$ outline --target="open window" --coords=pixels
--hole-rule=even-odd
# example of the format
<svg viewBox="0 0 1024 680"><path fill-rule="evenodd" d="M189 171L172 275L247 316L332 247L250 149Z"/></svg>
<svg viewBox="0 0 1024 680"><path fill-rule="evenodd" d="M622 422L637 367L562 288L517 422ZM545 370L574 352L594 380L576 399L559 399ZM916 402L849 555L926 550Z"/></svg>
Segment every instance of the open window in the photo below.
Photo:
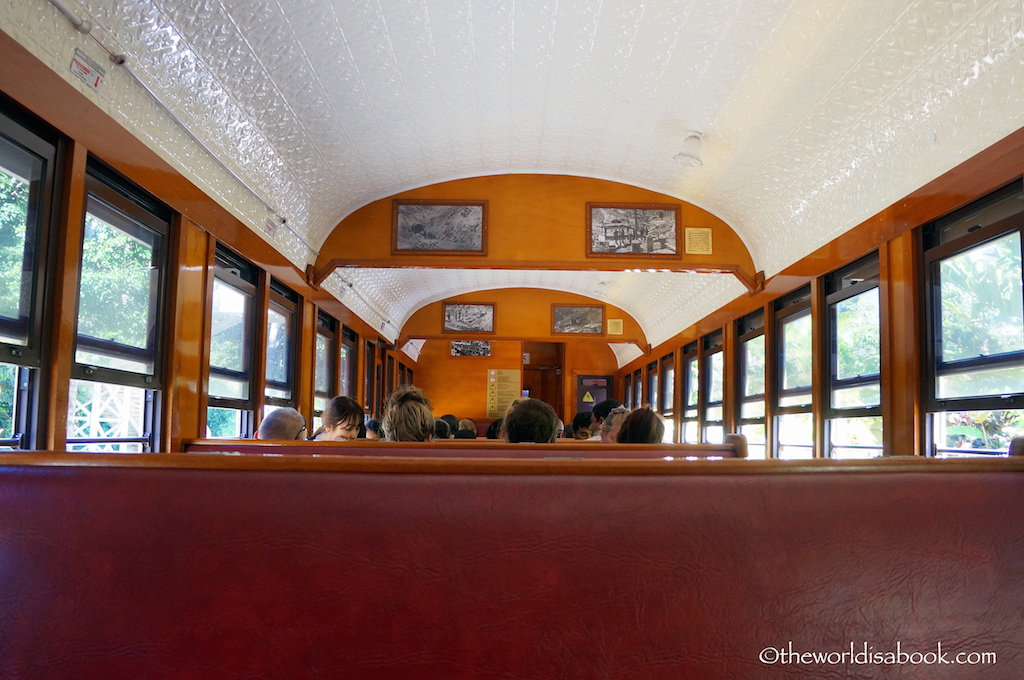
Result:
<svg viewBox="0 0 1024 680"><path fill-rule="evenodd" d="M1005 451L1011 438L1024 434L1024 303L1022 299L1022 233L1024 226L1024 194L1020 181L924 228L926 294L928 314L928 409L931 415L929 425L933 453L944 456L989 455Z"/></svg>

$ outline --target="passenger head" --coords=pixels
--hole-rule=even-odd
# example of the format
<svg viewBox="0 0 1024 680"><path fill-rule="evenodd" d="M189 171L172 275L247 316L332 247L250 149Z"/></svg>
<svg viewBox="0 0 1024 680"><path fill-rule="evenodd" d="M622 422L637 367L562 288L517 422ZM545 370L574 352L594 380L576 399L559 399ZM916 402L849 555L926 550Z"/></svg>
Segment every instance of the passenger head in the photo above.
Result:
<svg viewBox="0 0 1024 680"><path fill-rule="evenodd" d="M366 429L366 438L369 440L381 440L384 438L383 429L380 420L374 419L368 420L365 425Z"/></svg>
<svg viewBox="0 0 1024 680"><path fill-rule="evenodd" d="M475 421L466 418L459 421L459 429L453 434L457 438L465 438L467 439L471 438L475 439L479 435Z"/></svg>
<svg viewBox="0 0 1024 680"><path fill-rule="evenodd" d="M394 442L405 441L431 441L433 437L435 421L429 401L423 391L410 384L394 390L388 399L382 424L386 440Z"/></svg>
<svg viewBox="0 0 1024 680"><path fill-rule="evenodd" d="M505 420L506 440L513 443L526 442L547 443L552 442L556 439L559 425L559 420L553 408L545 402L535 399L527 399L518 403Z"/></svg>
<svg viewBox="0 0 1024 680"><path fill-rule="evenodd" d="M644 406L636 409L624 416L617 437L618 443L662 443L664 434L664 424L659 415L648 407Z"/></svg>
<svg viewBox="0 0 1024 680"><path fill-rule="evenodd" d="M572 426L573 438L579 440L585 440L591 437L591 428L594 423L593 414L589 411L581 411L576 414L572 422Z"/></svg>
<svg viewBox="0 0 1024 680"><path fill-rule="evenodd" d="M449 439L451 436L449 423L443 419L439 418L435 420L433 434L434 439Z"/></svg>
<svg viewBox="0 0 1024 680"><path fill-rule="evenodd" d="M619 406L612 409L605 418L600 430L601 436L602 443L615 443L624 417L628 414L628 410L624 406Z"/></svg>
<svg viewBox="0 0 1024 680"><path fill-rule="evenodd" d="M347 396L339 396L332 399L324 410L322 416L324 439L336 441L351 441L357 439L360 435L364 417L364 410L355 400Z"/></svg>
<svg viewBox="0 0 1024 680"><path fill-rule="evenodd" d="M503 419L499 418L489 424L485 434L486 438L496 440L500 438L501 427L503 423Z"/></svg>
<svg viewBox="0 0 1024 680"><path fill-rule="evenodd" d="M459 428L459 421L454 415L450 414L445 414L439 418L448 424L449 430L449 438L453 436Z"/></svg>
<svg viewBox="0 0 1024 680"><path fill-rule="evenodd" d="M306 423L304 417L296 409L289 407L282 407L267 413L263 419L256 434L256 438L264 440L303 440L306 432Z"/></svg>
<svg viewBox="0 0 1024 680"><path fill-rule="evenodd" d="M605 419L612 410L617 407L622 407L621 403L613 399L608 399L597 403L593 408L592 411L596 424L602 425Z"/></svg>
<svg viewBox="0 0 1024 680"><path fill-rule="evenodd" d="M528 399L525 397L514 397L506 409L504 416L501 420L501 425L499 426L498 439L508 440L504 429L507 422L508 417L517 405Z"/></svg>

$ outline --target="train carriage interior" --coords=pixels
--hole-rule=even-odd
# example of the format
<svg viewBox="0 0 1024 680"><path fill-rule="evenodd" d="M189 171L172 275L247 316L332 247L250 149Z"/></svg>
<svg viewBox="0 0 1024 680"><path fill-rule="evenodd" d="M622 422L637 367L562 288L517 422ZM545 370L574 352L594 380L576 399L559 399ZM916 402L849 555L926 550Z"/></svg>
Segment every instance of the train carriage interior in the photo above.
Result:
<svg viewBox="0 0 1024 680"><path fill-rule="evenodd" d="M996 677L1019 677L1024 645L1011 605L1024 603L1024 535L982 521L1021 504L1024 436L1024 6L1019 1L590 0L0 0L0 595L13 597L0 620L0 677L187 677L167 656L196 648L196 677L415 677L678 677L683 658L649 649L660 640L697 659L693 677L799 677L798 668L771 667L727 633L758 614L738 601L764 595L773 633L829 646L846 634L824 611L867 598L866 631L895 644L907 609L907 641L956 628L934 594L947 588L966 616L956 640L1001 649ZM294 588L315 598L353 597L361 617L382 601L438 630L429 640L392 626L356 630L355 619L297 613L292 603L255 599L282 613L289 653L251 649L202 607L163 596L221 561L261 588L295 535L303 558L320 565ZM562 425L612 399L623 419L654 411L658 440L601 441L596 417L585 436L516 444L502 424L526 399L546 402ZM736 555L742 575L725 608L655 596L644 579L675 579L658 561L703 574L701 523L720 528L709 556ZM31 538L49 530L70 533L88 579L117 571L141 551L161 586L127 580L143 597L119 613L79 598L69 555ZM585 586L558 590L584 559L573 540L617 564L617 542L650 557L642 577L602 570L594 587L618 593L595 624L608 655L592 655ZM467 422L465 439L371 443L375 428L398 439L397 397L416 386L429 398L428 411ZM810 582L851 576L799 601L816 612L805 620L767 593L789 573L778 555L765 560L754 528L803 560L791 573ZM361 414L347 423L358 441L254 442L270 413L294 408L296 440L330 429L338 396ZM464 599L449 560L508 559L508 571L467 580L501 600L500 577L510 578L509 610ZM445 494L435 523L418 517L408 556L364 540L361 525L387 530L432 507L432 494ZM891 550L896 570L932 571L911 587L898 575L880 596L850 571L862 558L881 561ZM167 637L151 654L90 665L136 629ZM243 523L263 521L279 542L240 538L253 552L210 550ZM591 529L559 497L603 511L583 490L607 487L610 519ZM152 547L132 515L154 522L196 565L178 568L171 549ZM450 611L512 635L523 655L451 623ZM74 612L48 652L37 619L55 607ZM661 511L637 500L666 500L684 549L653 529ZM511 620L543 621L546 606L565 635L541 640ZM235 618L254 607L225 580L200 597L231 599ZM543 564L502 533L507 523L542 541ZM628 629L639 600L656 609L651 637ZM389 579L422 559L434 571L414 588ZM317 579L337 569L368 586L358 595ZM822 555L806 546L849 532L856 546ZM182 623L199 611L214 635L202 642ZM344 654L309 631L337 624ZM811 511L787 539L767 527ZM151 626L148 598L171 612L164 628ZM314 533L292 508L266 515L293 502L318 516ZM332 485L381 508L381 512L327 494ZM77 506L95 508L102 521L66 520ZM54 570L32 571L32 555L46 555ZM222 500L224 521L198 528ZM928 554L926 537L960 548ZM360 562L396 565L380 579ZM731 582L712 567L709 583L725 591ZM873 510L864 500L875 488L889 495ZM171 506L190 530L163 524ZM941 513L919 505L933 494L942 494ZM894 574L875 562L865 573L882 580ZM85 643L72 625L104 631ZM964 509L963 526L938 525ZM830 498L847 511L825 518ZM997 485L989 498L970 484ZM118 485L148 489L145 500Z"/></svg>
<svg viewBox="0 0 1024 680"><path fill-rule="evenodd" d="M824 9L816 3L541 2L199 3L169 1L56 3L12 1L2 15L5 107L5 287L1 439L11 448L131 451L177 451L190 438L252 436L268 407L295 406L314 428L328 398L351 394L375 418L394 387L415 381L439 410L487 423L504 410L487 391L494 371L519 371L520 392L551 402L564 422L595 404L586 376L606 376L604 395L632 407L648 403L666 419L666 442L720 442L725 432L744 432L757 458L826 458L1003 453L1022 425L1020 242L1014 217L1021 209L1018 149L1021 8L1006 3L852 3ZM484 309L488 319L458 319Z"/></svg>

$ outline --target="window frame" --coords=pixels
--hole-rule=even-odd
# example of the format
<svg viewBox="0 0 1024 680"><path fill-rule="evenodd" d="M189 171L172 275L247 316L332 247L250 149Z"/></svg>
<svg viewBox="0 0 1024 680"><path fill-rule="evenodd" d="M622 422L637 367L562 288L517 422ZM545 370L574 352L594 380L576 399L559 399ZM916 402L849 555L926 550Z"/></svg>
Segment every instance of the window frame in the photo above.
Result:
<svg viewBox="0 0 1024 680"><path fill-rule="evenodd" d="M170 279L171 251L175 235L174 212L154 196L127 179L95 157L90 156L87 161L84 187L86 194L82 209L82 240L79 246L79 262L75 315L74 346L70 367L70 380L110 385L143 390L142 431L138 437L64 437L67 448L85 445L140 444L143 452L155 451L161 437L162 425L160 417L166 386L165 381L170 347L165 337L170 324ZM153 261L160 265L156 274L156 294L149 311L146 351L117 343L101 341L79 334L78 322L83 267L80 262L84 256L85 222L89 213L136 238L147 229L161 238L153 247ZM152 358L153 368L151 375L78 362L78 348L83 346L93 349L107 349L109 355L130 358ZM127 219L129 228L116 222ZM73 406L73 400L69 398L69 411Z"/></svg>
<svg viewBox="0 0 1024 680"><path fill-rule="evenodd" d="M248 297L250 306L247 325L244 329L245 348L242 372L214 366L208 355L207 359L208 379L217 376L246 382L248 398L235 398L210 395L207 389L207 414L211 408L240 411L240 431L238 435L244 438L252 436L255 424L255 410L265 395L256 393L257 372L264 366L257 355L259 332L258 325L261 319L259 286L262 271L250 262L222 244L217 243L210 281L210 327L213 327L213 287L217 280ZM206 339L212 347L212 336Z"/></svg>
<svg viewBox="0 0 1024 680"><path fill-rule="evenodd" d="M677 381L681 395L679 423L679 437L681 443L699 443L703 432L702 423L700 368L698 346L698 342L694 340L680 348L680 375ZM696 434L695 440L691 441L686 438L686 429L687 423L693 423ZM693 385L691 365L696 365L697 369L696 373L697 377L696 384ZM696 401L690 409L689 400L691 392L696 396Z"/></svg>
<svg viewBox="0 0 1024 680"><path fill-rule="evenodd" d="M700 415L700 437L702 442L709 442L708 431L710 427L721 427L724 436L726 418L725 411L725 374L724 329L719 329L703 335L699 340L700 352L699 368L700 380L700 386L698 398L698 408ZM712 363L716 357L720 357L722 362L721 383L720 388L722 398L718 401L711 401L712 386L711 379L713 374ZM710 420L709 411L714 408L721 409L721 418L717 420Z"/></svg>
<svg viewBox="0 0 1024 680"><path fill-rule="evenodd" d="M156 232L161 238L160 246L154 246L154 260L162 260L162 265L157 275L157 295L148 320L147 345L152 347L153 371L151 375L77 362L77 353L80 346L95 350L108 350L106 354L138 360L149 357L149 351L80 335L78 328L77 318L80 301L83 267L79 266L78 296L76 305L75 348L72 358L71 378L76 379L158 390L163 390L167 350L164 331L169 325L169 270L173 220L170 209L90 157L85 182L87 194L82 213L83 225L88 212L134 237L144 229ZM134 222L131 232L114 222L119 212ZM85 229L80 250L80 260L84 253ZM163 211L163 221L157 211Z"/></svg>
<svg viewBox="0 0 1024 680"><path fill-rule="evenodd" d="M263 366L265 380L263 404L279 407L294 407L297 402L296 388L297 382L296 378L299 360L300 331L298 322L301 299L297 293L275 279L271 277L267 300L267 344L266 353L270 352L269 321L269 314L271 310L286 317L287 338L286 363L286 379L284 383L273 381L267 373L269 362L265 353ZM269 389L287 390L291 396L286 398L267 395Z"/></svg>
<svg viewBox="0 0 1024 680"><path fill-rule="evenodd" d="M949 368L943 368L941 358L941 328L939 328L941 300L941 282L934 270L941 262L1015 232L1019 234L1020 239L1022 270L1024 268L1024 212L973 230L964 236L925 250L922 271L925 282L925 342L926 352L922 362L925 369L924 385L926 410L930 413L949 411L974 411L1024 409L1024 391L1015 394L939 398L936 393L939 376L974 371L979 369L1003 367L1014 364L1024 365L1024 350L946 363Z"/></svg>

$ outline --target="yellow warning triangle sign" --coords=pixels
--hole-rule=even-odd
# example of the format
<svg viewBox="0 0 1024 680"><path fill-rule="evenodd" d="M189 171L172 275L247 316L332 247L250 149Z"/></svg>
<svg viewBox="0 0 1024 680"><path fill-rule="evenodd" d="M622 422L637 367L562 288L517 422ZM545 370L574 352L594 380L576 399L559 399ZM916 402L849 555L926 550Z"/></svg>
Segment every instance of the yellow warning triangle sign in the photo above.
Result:
<svg viewBox="0 0 1024 680"><path fill-rule="evenodd" d="M594 398L588 390L584 395L582 401L584 403L592 403L596 400Z"/></svg>

